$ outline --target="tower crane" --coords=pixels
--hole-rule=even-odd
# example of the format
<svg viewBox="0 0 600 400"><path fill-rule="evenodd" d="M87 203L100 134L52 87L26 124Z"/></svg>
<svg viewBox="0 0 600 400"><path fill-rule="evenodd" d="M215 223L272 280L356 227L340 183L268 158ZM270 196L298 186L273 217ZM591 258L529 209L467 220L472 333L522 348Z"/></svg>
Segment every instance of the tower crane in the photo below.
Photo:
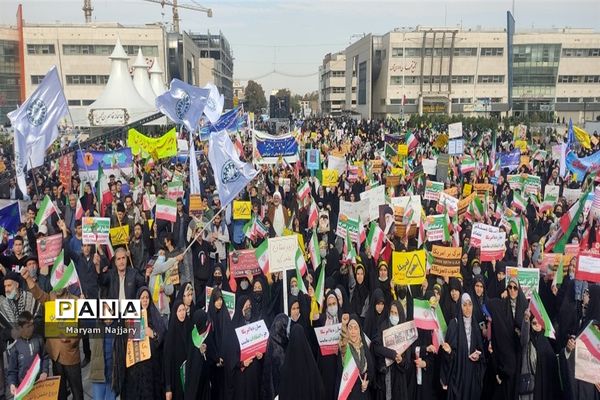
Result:
<svg viewBox="0 0 600 400"><path fill-rule="evenodd" d="M172 6L173 12L173 29L176 33L180 31L179 24L180 19L179 16L178 8L187 9L196 11L205 12L210 19L213 14L212 9L208 8L198 5L178 4L178 0L143 0L149 2L159 4L164 8L165 5Z"/></svg>

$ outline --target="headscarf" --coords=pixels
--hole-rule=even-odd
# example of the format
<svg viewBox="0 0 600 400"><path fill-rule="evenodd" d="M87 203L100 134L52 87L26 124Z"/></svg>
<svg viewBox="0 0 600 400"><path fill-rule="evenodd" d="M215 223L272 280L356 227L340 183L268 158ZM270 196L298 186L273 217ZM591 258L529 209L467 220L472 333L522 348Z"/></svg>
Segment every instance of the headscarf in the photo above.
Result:
<svg viewBox="0 0 600 400"><path fill-rule="evenodd" d="M254 322L254 310L252 310L250 320L246 321L243 315L242 311L246 302L251 300L248 296L242 295L237 298L235 312L232 321L234 329L240 327L249 323Z"/></svg>
<svg viewBox="0 0 600 400"><path fill-rule="evenodd" d="M155 331L161 343L166 331L166 327L164 321L160 315L160 313L156 307L152 300L152 295L148 287L145 286L138 289L136 296L137 299L140 299L142 294L146 291L149 297L149 304L147 310L146 309L147 314L148 326Z"/></svg>
<svg viewBox="0 0 600 400"><path fill-rule="evenodd" d="M188 355L185 370L185 377L184 400L192 400L200 397L207 392L208 381L208 371L205 357L194 344L190 339L188 346ZM206 330L208 326L208 315L201 307L193 313L191 321L192 327L195 327L198 333L203 334Z"/></svg>
<svg viewBox="0 0 600 400"><path fill-rule="evenodd" d="M368 284L367 273L365 268L363 264L357 264L354 272L356 277L356 273L360 268L364 273L364 278L363 283L359 284L357 281L352 291L351 296L349 311L358 315L365 318L366 312L364 309L365 302L369 299L369 289Z"/></svg>
<svg viewBox="0 0 600 400"><path fill-rule="evenodd" d="M464 316L464 313L463 316L463 320L468 347L471 348L472 322L472 315L468 317ZM461 297L460 306L461 304L461 315L462 313L462 306L468 303L472 304L472 300L470 295L467 293L463 293Z"/></svg>
<svg viewBox="0 0 600 400"><path fill-rule="evenodd" d="M370 338L374 338L377 333L379 325L388 318L389 313L389 309L385 302L384 296L382 290L378 287L373 293L369 307L365 318L364 327L364 333ZM376 310L376 305L379 303L384 303L384 307L381 313L379 315Z"/></svg>
<svg viewBox="0 0 600 400"><path fill-rule="evenodd" d="M286 355L286 350L288 346L288 328L290 325L290 318L285 314L281 313L276 316L270 329L268 342L263 367L263 377L262 381L263 391L269 399L273 398L279 393L281 378L281 371Z"/></svg>

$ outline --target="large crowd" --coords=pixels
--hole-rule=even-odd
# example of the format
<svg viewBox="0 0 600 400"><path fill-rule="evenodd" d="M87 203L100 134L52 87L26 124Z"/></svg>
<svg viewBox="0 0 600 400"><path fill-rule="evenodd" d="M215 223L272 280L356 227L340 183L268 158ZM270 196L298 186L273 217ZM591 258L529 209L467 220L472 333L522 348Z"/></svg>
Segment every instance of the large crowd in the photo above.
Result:
<svg viewBox="0 0 600 400"><path fill-rule="evenodd" d="M406 126L398 120L306 119L294 133L300 149L297 163L278 162L257 167L260 172L235 199L251 202L251 223L265 230L248 234L248 219L235 219L231 205L221 205L212 169L204 148L209 144L196 139L197 158L203 208L201 215L189 215L189 165L186 161L134 159L133 175L118 174L108 177L109 193L99 199L93 184L82 182L75 163L69 193L59 181L60 171L48 165L28 175L28 193L21 193L14 179L9 184L12 199L32 199L15 235L3 235L0 260L4 284L0 289L1 350L8 354L3 364L6 389L14 394L37 354L42 360L39 378L61 375L59 399L83 400L83 380L92 381L94 399L154 400L207 399L317 399L600 399L600 385L576 378L576 341L589 324L600 321L600 285L576 278L577 254L559 268L548 262L549 244L560 231L576 253L595 249L600 239L595 209L575 213L574 229L565 228L563 216L578 210L579 199L565 199L564 190L582 188L581 197L594 192L594 176L577 177L569 170L561 174L560 160L552 156L552 147L567 140L566 134L547 133L516 138L527 143L518 164L509 170L496 161L517 147L514 131L508 127L478 132L463 126L464 154L450 157L443 190L458 200L467 199L477 184L490 184L490 191L470 202L484 206L479 213L471 205L457 211L424 196L429 181L438 180L424 169L423 160L441 159L448 151L448 127L443 125ZM126 334L44 339L44 302L59 298L139 299L147 317L145 336L150 342L149 357L129 365L127 353L133 339ZM420 196L422 213L412 228L409 214L395 215L397 227L382 224L383 244L377 253L364 237L353 244L338 231L341 201L358 202L365 191L385 185L386 203L403 196ZM307 268L304 274L294 271L272 273L263 268L235 277L230 257L243 250L260 248L264 241L290 234L299 235ZM61 233L66 264L72 259L80 282L60 290L53 290L48 266L41 266L35 240ZM112 228L129 226L129 240L111 249L82 243L82 219L76 214L79 202L84 216L109 216ZM386 346L384 330L421 318L423 300L436 320L435 330L417 326L417 336L403 352ZM420 284L402 285L396 277L394 255L426 249L428 271ZM491 226L506 234L505 252L493 261L482 261L481 246L471 245L474 224ZM327 166L330 157L342 158L361 171L347 168L335 185L323 186L319 172L307 169L305 152L309 149L318 149L322 166ZM236 329L262 320L270 333L266 349L242 360ZM460 273L452 276L432 274L429 258L434 246L461 248ZM175 223L155 218L155 203L166 195L172 176L184 181L184 195L178 198ZM508 178L517 174L537 175L542 183L538 194L529 197ZM429 240L422 236L432 215L449 215L442 240ZM338 328L339 338L333 351L324 352L314 329L330 326ZM232 133L244 161L254 160L250 129ZM511 267L540 270L538 286L524 288L518 277L506 272ZM34 220L46 194L59 210L38 227ZM570 150L582 156L600 151L597 139L587 150L579 142L569 143ZM542 207L547 186L558 186L558 197L547 207ZM124 141L97 144L92 150L117 151L126 145ZM179 280L172 284L164 267L175 260ZM534 296L545 306L544 318L529 305ZM316 234L318 266L307 249ZM359 377L348 380L349 364L354 365ZM308 181L310 194L299 196L299 189ZM319 222L312 220L312 203L318 208ZM475 162L475 168L463 168L466 157ZM398 144L408 147L407 155L398 154ZM82 376L82 367L89 365L89 375ZM324 287L316 287L322 274ZM418 142L408 146L409 137ZM120 324L117 320L99 323ZM234 292L234 305L228 302Z"/></svg>

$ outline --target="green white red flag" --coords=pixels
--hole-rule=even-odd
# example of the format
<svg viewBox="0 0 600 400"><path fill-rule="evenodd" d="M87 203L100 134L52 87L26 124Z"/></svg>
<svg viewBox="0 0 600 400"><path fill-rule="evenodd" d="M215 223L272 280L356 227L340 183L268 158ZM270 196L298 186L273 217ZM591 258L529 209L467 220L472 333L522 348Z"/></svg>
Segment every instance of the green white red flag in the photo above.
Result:
<svg viewBox="0 0 600 400"><path fill-rule="evenodd" d="M339 391L338 396L338 400L346 400L349 396L356 381L359 377L359 371L350 349L350 346L347 345L343 360L343 368Z"/></svg>
<svg viewBox="0 0 600 400"><path fill-rule="evenodd" d="M590 322L583 331L578 338L583 342L587 349L597 361L600 361L600 327L597 325L598 321L590 321Z"/></svg>
<svg viewBox="0 0 600 400"><path fill-rule="evenodd" d="M45 221L53 214L57 211L54 204L47 194L43 199L39 209L36 215L35 222L36 225L39 226Z"/></svg>
<svg viewBox="0 0 600 400"><path fill-rule="evenodd" d="M432 330L439 329L440 327L437 320L435 315L430 305L428 300L413 299L414 309L414 317L415 327L426 330Z"/></svg>
<svg viewBox="0 0 600 400"><path fill-rule="evenodd" d="M318 237L315 229L314 228L308 246L312 267L315 271L321 264L320 250L318 241Z"/></svg>
<svg viewBox="0 0 600 400"><path fill-rule="evenodd" d="M367 243L369 246L371 254L374 260L377 261L380 255L381 251L383 247L383 241L385 236L383 232L376 221L372 221L369 228L369 233L367 239Z"/></svg>
<svg viewBox="0 0 600 400"><path fill-rule="evenodd" d="M539 295L536 291L532 291L532 295L530 301L530 310L532 314L536 319L544 328L544 336L555 339L555 331L549 316L548 315L541 299Z"/></svg>
<svg viewBox="0 0 600 400"><path fill-rule="evenodd" d="M256 252L255 252L259 266L264 274L266 275L269 273L269 269L268 246L268 240L264 240L256 249Z"/></svg>
<svg viewBox="0 0 600 400"><path fill-rule="evenodd" d="M36 381L38 375L41 369L41 360L38 353L34 359L25 376L19 385L14 395L14 400L20 400L24 399L27 394L31 391Z"/></svg>

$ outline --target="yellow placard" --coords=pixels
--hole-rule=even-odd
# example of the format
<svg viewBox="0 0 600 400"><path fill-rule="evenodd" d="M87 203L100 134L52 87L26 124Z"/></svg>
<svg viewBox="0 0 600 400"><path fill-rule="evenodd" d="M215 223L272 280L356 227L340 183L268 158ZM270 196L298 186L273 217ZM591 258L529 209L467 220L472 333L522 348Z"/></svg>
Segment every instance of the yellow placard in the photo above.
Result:
<svg viewBox="0 0 600 400"><path fill-rule="evenodd" d="M462 247L448 247L433 245L431 253L432 258L430 274L448 277L460 277L460 271L462 252Z"/></svg>
<svg viewBox="0 0 600 400"><path fill-rule="evenodd" d="M339 177L338 172L337 170L333 169L324 169L326 170L322 170L322 185L325 187L333 187L337 186Z"/></svg>
<svg viewBox="0 0 600 400"><path fill-rule="evenodd" d="M520 149L521 151L521 153L527 152L527 141L523 140L516 140L514 143L515 147Z"/></svg>
<svg viewBox="0 0 600 400"><path fill-rule="evenodd" d="M379 159L380 160L370 160L370 168L373 173L378 174L382 172L383 170L383 161Z"/></svg>
<svg viewBox="0 0 600 400"><path fill-rule="evenodd" d="M145 336L143 340L128 340L126 348L126 369L137 363L143 361L150 359L151 355L149 336ZM146 310L142 310L142 319L147 320Z"/></svg>
<svg viewBox="0 0 600 400"><path fill-rule="evenodd" d="M444 193L445 193L453 197L457 198L458 196L458 188L456 187L450 187L452 188L444 189Z"/></svg>
<svg viewBox="0 0 600 400"><path fill-rule="evenodd" d="M43 381L37 381L29 393L23 397L23 400L56 400L58 397L60 385L61 377L59 376L52 376L54 377L49 377Z"/></svg>
<svg viewBox="0 0 600 400"><path fill-rule="evenodd" d="M233 201L233 218L236 220L247 220L251 218L252 205L250 201Z"/></svg>
<svg viewBox="0 0 600 400"><path fill-rule="evenodd" d="M173 128L162 136L158 138L151 138L146 136L134 129L129 129L128 134L127 145L131 148L132 154L137 155L141 153L144 155L149 155L153 158L156 159L172 157L177 155L177 135L176 128Z"/></svg>
<svg viewBox="0 0 600 400"><path fill-rule="evenodd" d="M405 175L402 173L404 172L403 168L393 167L391 169L391 175L396 176L401 176Z"/></svg>
<svg viewBox="0 0 600 400"><path fill-rule="evenodd" d="M408 154L408 146L405 144L399 144L398 147L398 155L401 156L407 156Z"/></svg>
<svg viewBox="0 0 600 400"><path fill-rule="evenodd" d="M466 183L465 182L463 189L463 195L466 196L470 195L472 192L472 184Z"/></svg>
<svg viewBox="0 0 600 400"><path fill-rule="evenodd" d="M313 132L315 131L311 132L311 139L313 140L317 140L317 132Z"/></svg>
<svg viewBox="0 0 600 400"><path fill-rule="evenodd" d="M407 252L400 252L394 251L392 255L392 263L393 283L399 285L415 285L420 284L425 280L426 274L425 250L417 250L419 251Z"/></svg>
<svg viewBox="0 0 600 400"><path fill-rule="evenodd" d="M113 246L128 244L129 240L129 225L123 225L123 226L110 229L110 236L111 242Z"/></svg>
<svg viewBox="0 0 600 400"><path fill-rule="evenodd" d="M459 199L458 208L458 215L462 215L465 211L466 212L469 205L476 195L475 193L471 193L471 194L464 198L460 200Z"/></svg>
<svg viewBox="0 0 600 400"><path fill-rule="evenodd" d="M520 165L528 165L530 161L530 157L527 155L521 155L520 160Z"/></svg>

